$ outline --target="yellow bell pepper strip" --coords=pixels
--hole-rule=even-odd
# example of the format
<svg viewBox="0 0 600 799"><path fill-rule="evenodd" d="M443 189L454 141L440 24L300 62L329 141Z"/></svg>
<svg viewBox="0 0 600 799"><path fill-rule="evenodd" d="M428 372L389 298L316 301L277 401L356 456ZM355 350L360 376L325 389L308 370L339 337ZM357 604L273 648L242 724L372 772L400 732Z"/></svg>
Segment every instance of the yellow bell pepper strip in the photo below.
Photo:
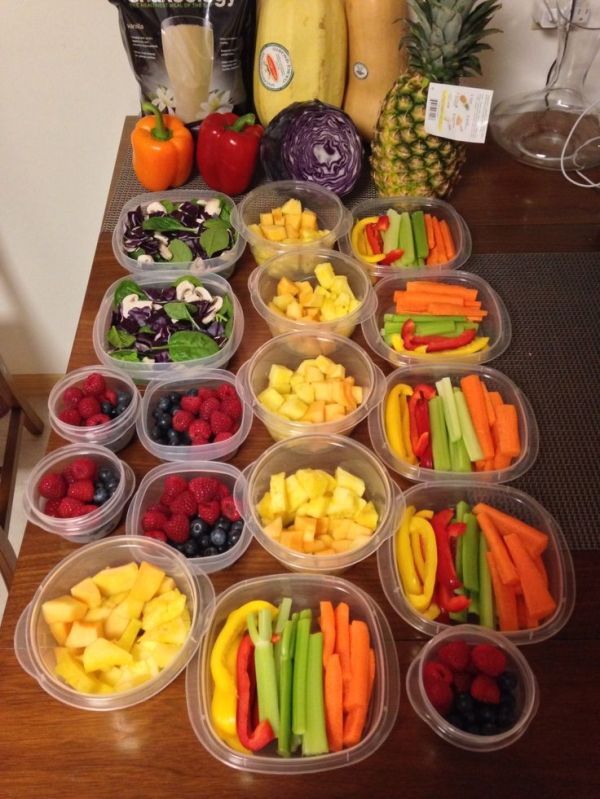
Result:
<svg viewBox="0 0 600 799"><path fill-rule="evenodd" d="M425 575L422 590L418 592L407 592L407 599L413 607L420 612L425 611L431 605L436 582L437 562L437 547L436 536L432 525L426 518L414 516L410 519L409 532L412 541L413 532L419 536L419 551L423 554Z"/></svg>
<svg viewBox="0 0 600 799"><path fill-rule="evenodd" d="M430 606L421 614L428 619L433 620L437 619L441 613L441 609L436 603L432 602Z"/></svg>
<svg viewBox="0 0 600 799"><path fill-rule="evenodd" d="M421 593L422 587L416 569L410 542L409 528L411 521L416 509L414 506L408 506L402 519L396 538L396 557L397 567L404 590L407 595Z"/></svg>
<svg viewBox="0 0 600 799"><path fill-rule="evenodd" d="M402 424L399 401L403 394L402 389L402 384L398 384L391 389L386 399L385 406L385 430L388 443L394 455L399 457L404 460L407 456L407 452L404 443L402 432Z"/></svg>
<svg viewBox="0 0 600 799"><path fill-rule="evenodd" d="M476 353L486 348L489 341L489 337L477 337L470 343L461 347L452 350L452 355L463 355ZM431 353L434 357L437 355L444 356L443 352L438 353Z"/></svg>
<svg viewBox="0 0 600 799"><path fill-rule="evenodd" d="M148 190L154 192L180 186L188 180L192 169L194 150L194 142L191 132L178 117L171 115L163 115L153 104L145 102L141 108L150 115L139 119L131 135L133 169L139 182Z"/></svg>
<svg viewBox="0 0 600 799"><path fill-rule="evenodd" d="M432 519L434 515L434 511L429 509L423 509L415 513L415 516L418 517L430 520Z"/></svg>
<svg viewBox="0 0 600 799"><path fill-rule="evenodd" d="M412 448L412 444L410 438L410 429L407 396L411 396L405 392L399 397L400 403L401 424L402 430L402 437L407 456L407 461L412 464L416 464L417 460ZM410 392L412 395L412 388Z"/></svg>
<svg viewBox="0 0 600 799"><path fill-rule="evenodd" d="M385 257L383 253L377 254L366 254L364 249L360 247L361 238L364 236L367 225L373 224L378 222L379 217L375 216L371 217L367 217L360 220L354 225L351 235L351 241L353 249L360 259L368 263L377 263Z"/></svg>
<svg viewBox="0 0 600 799"><path fill-rule="evenodd" d="M418 527L411 524L409 527L409 534L412 552L416 570L422 585L425 583L427 573L427 569L421 541L421 536Z"/></svg>

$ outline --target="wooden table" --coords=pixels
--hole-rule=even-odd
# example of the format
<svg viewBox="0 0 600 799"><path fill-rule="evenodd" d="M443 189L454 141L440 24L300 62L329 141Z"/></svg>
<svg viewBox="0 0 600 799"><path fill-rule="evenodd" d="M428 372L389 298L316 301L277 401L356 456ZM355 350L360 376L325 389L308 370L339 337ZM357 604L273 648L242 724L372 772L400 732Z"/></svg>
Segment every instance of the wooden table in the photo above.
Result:
<svg viewBox="0 0 600 799"><path fill-rule="evenodd" d="M76 711L50 698L18 665L11 646L16 621L46 573L74 547L28 525L0 636L0 798L5 799L68 799L82 794L86 799L165 797L309 796L440 797L447 799L492 795L511 799L528 794L553 797L600 795L596 722L600 698L597 584L600 573L600 552L574 552L578 598L572 621L553 639L523 650L539 680L542 705L527 734L513 747L490 755L475 755L444 744L413 712L403 692L396 727L377 753L358 765L330 773L283 780L234 771L211 758L196 739L188 722L183 674L159 695L141 705L111 714ZM464 175L452 201L472 230L474 252L599 251L598 194L570 186L559 174L537 170L517 164L491 145L473 147ZM95 315L107 286L123 274L111 251L110 234L100 234L68 369L95 362L90 336ZM350 570L345 576L370 593L381 605L392 624L402 675L423 644L423 638L399 619L384 599L373 557ZM230 366L235 372L268 333L252 308L245 283L253 263L247 253L231 281L246 314L246 335ZM211 578L217 592L247 577L280 572L280 566L254 542L243 558L230 569ZM241 468L252 461L271 441L258 422L234 462ZM120 454L132 465L139 480L157 461L136 441ZM369 443L365 422L355 433L360 442ZM51 449L65 443L52 434L49 445ZM123 154L131 121L127 121L121 146Z"/></svg>

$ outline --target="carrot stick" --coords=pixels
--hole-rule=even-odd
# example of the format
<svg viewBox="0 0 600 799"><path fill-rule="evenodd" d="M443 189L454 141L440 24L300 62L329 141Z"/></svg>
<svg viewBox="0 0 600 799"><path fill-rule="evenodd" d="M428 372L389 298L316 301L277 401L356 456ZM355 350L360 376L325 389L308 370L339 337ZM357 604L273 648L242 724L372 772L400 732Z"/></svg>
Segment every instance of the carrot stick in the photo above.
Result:
<svg viewBox="0 0 600 799"><path fill-rule="evenodd" d="M418 306L425 307L433 302L451 305L455 308L455 314L457 308L462 312L465 307L464 298L450 294L437 294L433 295L425 291L421 292L400 292L401 296L395 301L409 308ZM472 310L476 311L479 310L475 308ZM471 305L468 309L471 310Z"/></svg>
<svg viewBox="0 0 600 799"><path fill-rule="evenodd" d="M499 452L505 455L516 457L521 453L521 446L518 419L516 408L513 404L503 404L496 407L496 432Z"/></svg>
<svg viewBox="0 0 600 799"><path fill-rule="evenodd" d="M368 710L368 701L370 678L370 642L368 626L364 621L354 620L350 626L350 648L352 668L351 678L347 693L344 694L344 709L347 713L344 724L343 743L347 746L354 745L360 741Z"/></svg>
<svg viewBox="0 0 600 799"><path fill-rule="evenodd" d="M508 551L503 539L499 533L490 517L485 513L481 513L477 515L477 521L484 535L490 551L493 553L494 559L500 579L504 585L513 587L519 584L519 575L511 559Z"/></svg>
<svg viewBox="0 0 600 799"><path fill-rule="evenodd" d="M440 228L445 250L449 261L456 256L456 249L452 235L447 221L443 219L440 223Z"/></svg>
<svg viewBox="0 0 600 799"><path fill-rule="evenodd" d="M329 658L325 666L324 694L326 731L330 751L340 751L343 747L343 688L342 669L339 655L334 653Z"/></svg>
<svg viewBox="0 0 600 799"><path fill-rule="evenodd" d="M488 391L488 396L492 405L494 409L499 405L504 404L501 394L497 391Z"/></svg>
<svg viewBox="0 0 600 799"><path fill-rule="evenodd" d="M447 252L446 252L444 240L439 221L437 217L433 216L432 219L434 233L436 245L436 249L443 258L443 263L450 259Z"/></svg>
<svg viewBox="0 0 600 799"><path fill-rule="evenodd" d="M456 305L444 303L433 302L428 305L428 312L437 315L456 315ZM486 316L488 312L478 309L472 309L464 307L463 311L469 319L473 318L476 321Z"/></svg>
<svg viewBox="0 0 600 799"><path fill-rule="evenodd" d="M373 690L376 674L376 659L374 650L371 647L369 650L369 682L368 701L368 705L370 702Z"/></svg>
<svg viewBox="0 0 600 799"><path fill-rule="evenodd" d="M432 216L429 214L424 214L428 245L430 252L435 248L435 237L433 229Z"/></svg>
<svg viewBox="0 0 600 799"><path fill-rule="evenodd" d="M488 419L489 426L492 427L495 425L496 419L496 415L493 403L489 395L490 393L485 385L482 381L482 387L486 408Z"/></svg>
<svg viewBox="0 0 600 799"><path fill-rule="evenodd" d="M470 374L460 379L460 384L465 398L475 431L485 459L494 458L495 450L489 425L481 381L477 374Z"/></svg>
<svg viewBox="0 0 600 799"><path fill-rule="evenodd" d="M407 281L405 285L405 290L409 292L417 292L426 291L431 294L452 294L463 297L468 302L475 302L477 299L478 290L465 287L461 285L443 283L439 283L431 281Z"/></svg>
<svg viewBox="0 0 600 799"><path fill-rule="evenodd" d="M520 629L528 629L540 626L538 620L531 617L529 615L522 595L517 595L516 600L517 615L519 622Z"/></svg>
<svg viewBox="0 0 600 799"><path fill-rule="evenodd" d="M483 459L475 461L475 471L481 472L490 471L494 468L494 462L495 458L491 458L489 459Z"/></svg>
<svg viewBox="0 0 600 799"><path fill-rule="evenodd" d="M538 620L543 619L551 615L556 610L556 602L545 585L543 578L533 559L523 544L519 535L513 533L504 538L505 542L521 581L525 605L529 616Z"/></svg>
<svg viewBox="0 0 600 799"><path fill-rule="evenodd" d="M333 606L330 601L320 601L320 613L319 622L321 630L323 633L323 664L326 668L329 657L334 653L335 647L335 616Z"/></svg>
<svg viewBox="0 0 600 799"><path fill-rule="evenodd" d="M517 601L514 588L504 585L500 578L494 555L491 551L487 551L486 556L491 576L494 595L494 605L497 611L499 627L500 631L511 631L518 630L520 626L517 613Z"/></svg>
<svg viewBox="0 0 600 799"><path fill-rule="evenodd" d="M503 454L497 450L494 457L493 462L492 469L497 470L507 468L511 465L512 460L511 456Z"/></svg>
<svg viewBox="0 0 600 799"><path fill-rule="evenodd" d="M540 572L542 576L545 586L548 587L549 583L548 579L548 575L541 555L539 555L533 558L536 566Z"/></svg>
<svg viewBox="0 0 600 799"><path fill-rule="evenodd" d="M349 685L351 672L350 649L350 632L349 609L348 603L340 602L336 607L334 612L335 620L335 639L334 652L340 656L344 689L346 691Z"/></svg>
<svg viewBox="0 0 600 799"><path fill-rule="evenodd" d="M546 549L548 542L548 535L516 518L497 509L485 503L479 503L473 507L473 511L476 515L483 513L487 514L493 521L500 534L504 536L513 533L519 534L524 544L533 556L539 555Z"/></svg>

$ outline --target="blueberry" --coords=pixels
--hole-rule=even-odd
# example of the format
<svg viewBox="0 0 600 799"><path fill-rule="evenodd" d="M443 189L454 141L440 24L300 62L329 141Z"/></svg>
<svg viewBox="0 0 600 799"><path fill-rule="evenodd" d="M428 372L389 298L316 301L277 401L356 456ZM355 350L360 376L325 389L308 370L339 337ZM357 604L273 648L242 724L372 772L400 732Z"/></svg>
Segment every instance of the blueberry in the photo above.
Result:
<svg viewBox="0 0 600 799"><path fill-rule="evenodd" d="M458 712L454 712L449 714L446 718L448 722L459 729L463 729L465 725L462 717Z"/></svg>
<svg viewBox="0 0 600 799"><path fill-rule="evenodd" d="M217 552L220 554L222 554L226 552L229 548L227 545L224 545L217 547Z"/></svg>
<svg viewBox="0 0 600 799"><path fill-rule="evenodd" d="M182 551L185 556L192 558L198 556L198 547L196 542L192 537L184 543Z"/></svg>
<svg viewBox="0 0 600 799"><path fill-rule="evenodd" d="M489 704L482 703L478 708L477 712L477 716L482 725L487 724L495 724L497 713L496 708Z"/></svg>
<svg viewBox="0 0 600 799"><path fill-rule="evenodd" d="M192 389L188 389L185 393L185 396L197 396L198 392L199 391L195 388L190 388Z"/></svg>
<svg viewBox="0 0 600 799"><path fill-rule="evenodd" d="M234 546L239 540L241 533L237 531L231 530L227 533L227 541L230 548Z"/></svg>
<svg viewBox="0 0 600 799"><path fill-rule="evenodd" d="M481 730L480 725L475 722L469 722L465 728L465 731L469 733L478 735L481 734Z"/></svg>
<svg viewBox="0 0 600 799"><path fill-rule="evenodd" d="M216 526L221 528L228 532L231 527L231 522L226 516L222 516L217 519Z"/></svg>
<svg viewBox="0 0 600 799"><path fill-rule="evenodd" d="M227 539L227 532L219 527L215 527L210 535L210 539L213 546L217 547L221 547L226 543Z"/></svg>
<svg viewBox="0 0 600 799"><path fill-rule="evenodd" d="M116 478L106 481L104 484L109 496L112 496L116 490L119 484L119 480L115 477Z"/></svg>
<svg viewBox="0 0 600 799"><path fill-rule="evenodd" d="M182 431L180 434L180 445L183 445L188 446L191 444L191 440L189 435L187 431Z"/></svg>
<svg viewBox="0 0 600 799"><path fill-rule="evenodd" d="M159 399L156 408L161 413L167 412L170 410L171 402L168 396L164 396Z"/></svg>
<svg viewBox="0 0 600 799"><path fill-rule="evenodd" d="M100 483L96 483L93 497L92 502L97 505L102 505L108 500L109 496L108 492L104 484Z"/></svg>
<svg viewBox="0 0 600 799"><path fill-rule="evenodd" d="M100 403L101 412L105 414L110 416L111 415L113 411L113 407L111 403L107 400L105 400Z"/></svg>
<svg viewBox="0 0 600 799"><path fill-rule="evenodd" d="M517 686L517 678L515 674L511 672L505 671L497 677L497 682L499 687L502 692L511 693Z"/></svg>
<svg viewBox="0 0 600 799"><path fill-rule="evenodd" d="M170 401L172 405L175 404L179 404L182 396L182 394L177 392L172 392L168 395Z"/></svg>
<svg viewBox="0 0 600 799"><path fill-rule="evenodd" d="M201 539L204 536L208 537L211 527L206 521L197 517L192 519L190 527L190 534L192 537Z"/></svg>
<svg viewBox="0 0 600 799"><path fill-rule="evenodd" d="M167 432L167 441L169 445L174 446L178 446L180 443L180 436L177 431L173 429L169 429Z"/></svg>
<svg viewBox="0 0 600 799"><path fill-rule="evenodd" d="M184 553L184 549L187 543L188 542L175 542L173 547L183 554Z"/></svg>
<svg viewBox="0 0 600 799"><path fill-rule="evenodd" d="M199 546L201 550L204 550L210 547L211 547L211 539L209 534L204 534L200 537L199 542Z"/></svg>
<svg viewBox="0 0 600 799"><path fill-rule="evenodd" d="M499 730L494 722L491 721L489 722L482 723L481 728L481 735L493 735L497 734Z"/></svg>
<svg viewBox="0 0 600 799"><path fill-rule="evenodd" d="M516 714L514 710L499 706L496 717L496 723L499 729L506 729L511 727L515 723L516 719Z"/></svg>
<svg viewBox="0 0 600 799"><path fill-rule="evenodd" d="M205 549L200 553L202 557L207 557L212 556L218 554L218 550L214 547L212 546Z"/></svg>
<svg viewBox="0 0 600 799"><path fill-rule="evenodd" d="M171 429L172 421L170 415L166 414L162 414L157 423L157 426L163 431L167 431Z"/></svg>
<svg viewBox="0 0 600 799"><path fill-rule="evenodd" d="M244 520L240 519L233 522L232 522L230 530L233 531L240 532L243 530L244 524Z"/></svg>
<svg viewBox="0 0 600 799"><path fill-rule="evenodd" d="M100 482L105 483L111 480L116 479L116 475L114 469L108 466L103 466L98 471L98 478Z"/></svg>
<svg viewBox="0 0 600 799"><path fill-rule="evenodd" d="M121 403L118 403L114 411L116 415L120 415L124 413L128 406Z"/></svg>
<svg viewBox="0 0 600 799"><path fill-rule="evenodd" d="M158 442L160 443L162 439L162 432L158 426L154 426L150 431L150 437L153 441Z"/></svg>
<svg viewBox="0 0 600 799"><path fill-rule="evenodd" d="M176 403L172 405L170 411L170 415L172 416L180 410L180 405L177 403Z"/></svg>
<svg viewBox="0 0 600 799"><path fill-rule="evenodd" d="M117 404L124 408L128 407L132 400L132 396L131 396L130 392L124 391L117 391Z"/></svg>
<svg viewBox="0 0 600 799"><path fill-rule="evenodd" d="M456 710L460 713L466 716L474 713L475 704L473 699L470 694L466 693L461 693L457 695L455 702Z"/></svg>

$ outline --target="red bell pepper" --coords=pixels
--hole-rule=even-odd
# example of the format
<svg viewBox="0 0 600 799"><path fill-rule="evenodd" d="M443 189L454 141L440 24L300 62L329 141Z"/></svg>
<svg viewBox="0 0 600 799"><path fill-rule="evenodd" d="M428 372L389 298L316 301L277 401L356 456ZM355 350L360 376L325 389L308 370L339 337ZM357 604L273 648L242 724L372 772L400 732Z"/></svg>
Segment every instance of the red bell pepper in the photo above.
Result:
<svg viewBox="0 0 600 799"><path fill-rule="evenodd" d="M433 468L431 441L429 413L425 394L429 395L431 390L435 393L435 388L424 384L414 387L412 395L408 398L409 430L412 450L423 468Z"/></svg>
<svg viewBox="0 0 600 799"><path fill-rule="evenodd" d="M477 330L473 329L468 329L456 336L443 336L435 335L415 336L415 322L411 319L407 319L402 326L401 333L405 349L409 350L413 350L420 346L426 346L426 352L440 352L457 348L468 344L475 338Z"/></svg>
<svg viewBox="0 0 600 799"><path fill-rule="evenodd" d="M378 220L376 224L377 230L384 231L388 229L390 225L390 220L388 215L381 215Z"/></svg>
<svg viewBox="0 0 600 799"><path fill-rule="evenodd" d="M462 523L450 524L454 514L453 508L447 508L434 514L431 524L435 533L438 557L436 577L438 588L444 586L450 591L463 586L455 570L455 565L450 544L450 537L464 533L466 525Z"/></svg>
<svg viewBox="0 0 600 799"><path fill-rule="evenodd" d="M252 113L240 117L232 113L213 113L206 116L199 129L196 156L198 168L204 180L210 188L232 195L240 194L249 187L258 158L260 142L264 131L263 127L255 123L255 117Z"/></svg>
<svg viewBox="0 0 600 799"><path fill-rule="evenodd" d="M236 714L236 726L237 734L242 745L251 751L257 751L268 745L275 737L271 724L266 719L255 724L255 709L257 705L256 680L254 662L254 645L250 636L247 632L242 639L237 654L236 668L237 690L238 696Z"/></svg>
<svg viewBox="0 0 600 799"><path fill-rule="evenodd" d="M400 259L404 253L404 249L399 248L388 251L385 255L383 259L378 262L379 265L389 265L393 264L396 260Z"/></svg>
<svg viewBox="0 0 600 799"><path fill-rule="evenodd" d="M383 242L380 231L377 227L377 223L366 224L365 231L368 243L373 255L379 254L383 253Z"/></svg>

